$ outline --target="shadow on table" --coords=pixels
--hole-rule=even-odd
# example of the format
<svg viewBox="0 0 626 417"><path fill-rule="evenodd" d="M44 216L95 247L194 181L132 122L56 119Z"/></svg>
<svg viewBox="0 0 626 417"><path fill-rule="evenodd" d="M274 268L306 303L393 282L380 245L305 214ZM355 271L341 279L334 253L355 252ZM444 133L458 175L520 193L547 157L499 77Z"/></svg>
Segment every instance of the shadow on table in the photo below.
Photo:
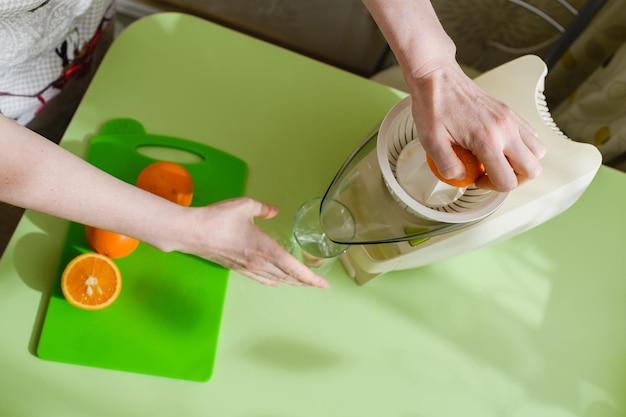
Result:
<svg viewBox="0 0 626 417"><path fill-rule="evenodd" d="M4 252L24 212L24 209L0 202L0 255Z"/></svg>
<svg viewBox="0 0 626 417"><path fill-rule="evenodd" d="M36 231L25 234L16 242L12 252L14 268L17 274L27 286L41 293L41 298L28 348L30 353L36 356L37 345L50 296L57 278L59 260L61 255L63 240L67 233L68 222L48 215L32 211L26 211L24 215L26 221L31 223Z"/></svg>

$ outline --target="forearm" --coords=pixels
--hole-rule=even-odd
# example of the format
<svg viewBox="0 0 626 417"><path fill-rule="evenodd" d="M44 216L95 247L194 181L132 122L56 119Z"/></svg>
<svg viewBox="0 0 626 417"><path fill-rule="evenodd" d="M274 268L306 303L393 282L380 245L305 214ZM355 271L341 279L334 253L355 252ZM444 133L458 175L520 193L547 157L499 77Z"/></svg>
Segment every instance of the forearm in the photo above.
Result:
<svg viewBox="0 0 626 417"><path fill-rule="evenodd" d="M455 58L456 49L453 42L446 33L439 20L430 2L426 0L362 0L382 32L399 62L406 78L422 77L445 64L456 63Z"/></svg>
<svg viewBox="0 0 626 417"><path fill-rule="evenodd" d="M329 284L284 250L278 243L256 226L255 218L267 219L278 215L278 208L249 198L233 199L202 207L187 207L177 204L119 180L33 132L0 115L0 200L22 207L47 213L62 218L128 235L164 251L181 251L215 262L267 285L277 285L282 282L294 285L309 285L326 288Z"/></svg>
<svg viewBox="0 0 626 417"><path fill-rule="evenodd" d="M539 160L545 153L545 148L539 140L533 128L505 104L497 100L472 81L462 70L455 57L456 48L440 23L430 2L426 0L362 0L377 23L399 62L411 96L412 113L420 140L425 150L434 160L440 173L447 179L461 179L465 174L465 169L453 150L452 144L457 144L475 154L486 168L487 172L477 183L478 187L504 191L510 191L528 179L535 178L541 171Z"/></svg>
<svg viewBox="0 0 626 417"><path fill-rule="evenodd" d="M176 217L176 212L179 208L162 199L119 180L107 174L35 133L1 116L0 118L0 200L25 208L43 212L66 219L127 234L165 250L170 250L170 243L163 241L163 236L177 235L169 219Z"/></svg>

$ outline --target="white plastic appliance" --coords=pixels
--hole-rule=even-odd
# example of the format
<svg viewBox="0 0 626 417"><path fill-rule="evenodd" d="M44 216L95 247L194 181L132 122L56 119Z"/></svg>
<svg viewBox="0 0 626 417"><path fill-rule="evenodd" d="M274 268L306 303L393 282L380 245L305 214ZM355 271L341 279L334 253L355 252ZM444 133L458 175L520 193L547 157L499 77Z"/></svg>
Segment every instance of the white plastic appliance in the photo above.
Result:
<svg viewBox="0 0 626 417"><path fill-rule="evenodd" d="M507 104L532 125L547 148L547 154L542 161L543 171L539 177L506 194L469 187L465 189L453 189L433 181L432 173L425 167L411 113L410 97L405 98L391 109L379 127L361 143L342 166L326 192L320 213L320 221L329 238L338 243L351 245L341 260L347 272L361 284L389 271L415 268L458 255L521 233L554 217L570 207L583 193L594 177L601 164L601 155L593 145L572 141L560 131L550 115L543 93L547 67L539 57L528 55L514 60L481 75L475 81L495 97ZM328 210L330 200L340 201L350 212L357 227L348 234L340 226L332 223ZM443 198L433 198L439 193L443 193Z"/></svg>

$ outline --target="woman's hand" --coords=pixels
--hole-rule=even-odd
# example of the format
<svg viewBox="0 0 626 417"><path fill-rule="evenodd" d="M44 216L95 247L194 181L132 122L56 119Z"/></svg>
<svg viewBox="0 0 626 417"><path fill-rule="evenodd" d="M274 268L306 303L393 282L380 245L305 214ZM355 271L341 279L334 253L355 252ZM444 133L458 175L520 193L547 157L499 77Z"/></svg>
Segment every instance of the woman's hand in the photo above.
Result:
<svg viewBox="0 0 626 417"><path fill-rule="evenodd" d="M313 272L290 254L254 223L254 218L268 219L277 215L279 211L278 207L244 197L224 201L208 206L185 210L186 215L190 217L181 237L182 246L175 249L193 254L212 261L266 285L276 286L282 283L293 285L305 285L323 288L329 287L327 281Z"/></svg>
<svg viewBox="0 0 626 417"><path fill-rule="evenodd" d="M457 144L473 152L486 168L487 175L477 181L477 187L509 192L527 180L535 178L541 173L542 168L539 161L545 154L546 150L532 127L505 104L495 99L464 74L456 62L450 61L432 69L428 72L417 77L408 77L407 81L411 90L413 115L422 145L435 162L440 173L445 177L451 179L460 179L464 177L464 167L452 149L452 144Z"/></svg>
<svg viewBox="0 0 626 417"><path fill-rule="evenodd" d="M179 251L192 254L217 263L265 284L275 286L281 283L327 288L328 283L288 253L274 240L254 224L254 218L270 219L278 214L278 208L249 198L238 198L203 207L187 207L179 205L113 177L35 133L0 115L0 167L0 200L18 206L47 213L65 219L131 236L164 251Z"/></svg>

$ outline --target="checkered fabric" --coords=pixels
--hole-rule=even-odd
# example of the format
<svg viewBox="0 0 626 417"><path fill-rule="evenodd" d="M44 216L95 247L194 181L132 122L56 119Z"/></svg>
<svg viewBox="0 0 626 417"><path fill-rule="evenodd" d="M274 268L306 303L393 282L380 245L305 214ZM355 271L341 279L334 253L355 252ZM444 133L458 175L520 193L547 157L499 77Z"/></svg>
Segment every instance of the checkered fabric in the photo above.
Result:
<svg viewBox="0 0 626 417"><path fill-rule="evenodd" d="M76 55L92 38L104 18L112 18L114 11L114 0L0 0L0 113L16 120L22 124L27 124L41 107L61 90L53 87L46 88L63 74L64 68L71 64Z"/></svg>

